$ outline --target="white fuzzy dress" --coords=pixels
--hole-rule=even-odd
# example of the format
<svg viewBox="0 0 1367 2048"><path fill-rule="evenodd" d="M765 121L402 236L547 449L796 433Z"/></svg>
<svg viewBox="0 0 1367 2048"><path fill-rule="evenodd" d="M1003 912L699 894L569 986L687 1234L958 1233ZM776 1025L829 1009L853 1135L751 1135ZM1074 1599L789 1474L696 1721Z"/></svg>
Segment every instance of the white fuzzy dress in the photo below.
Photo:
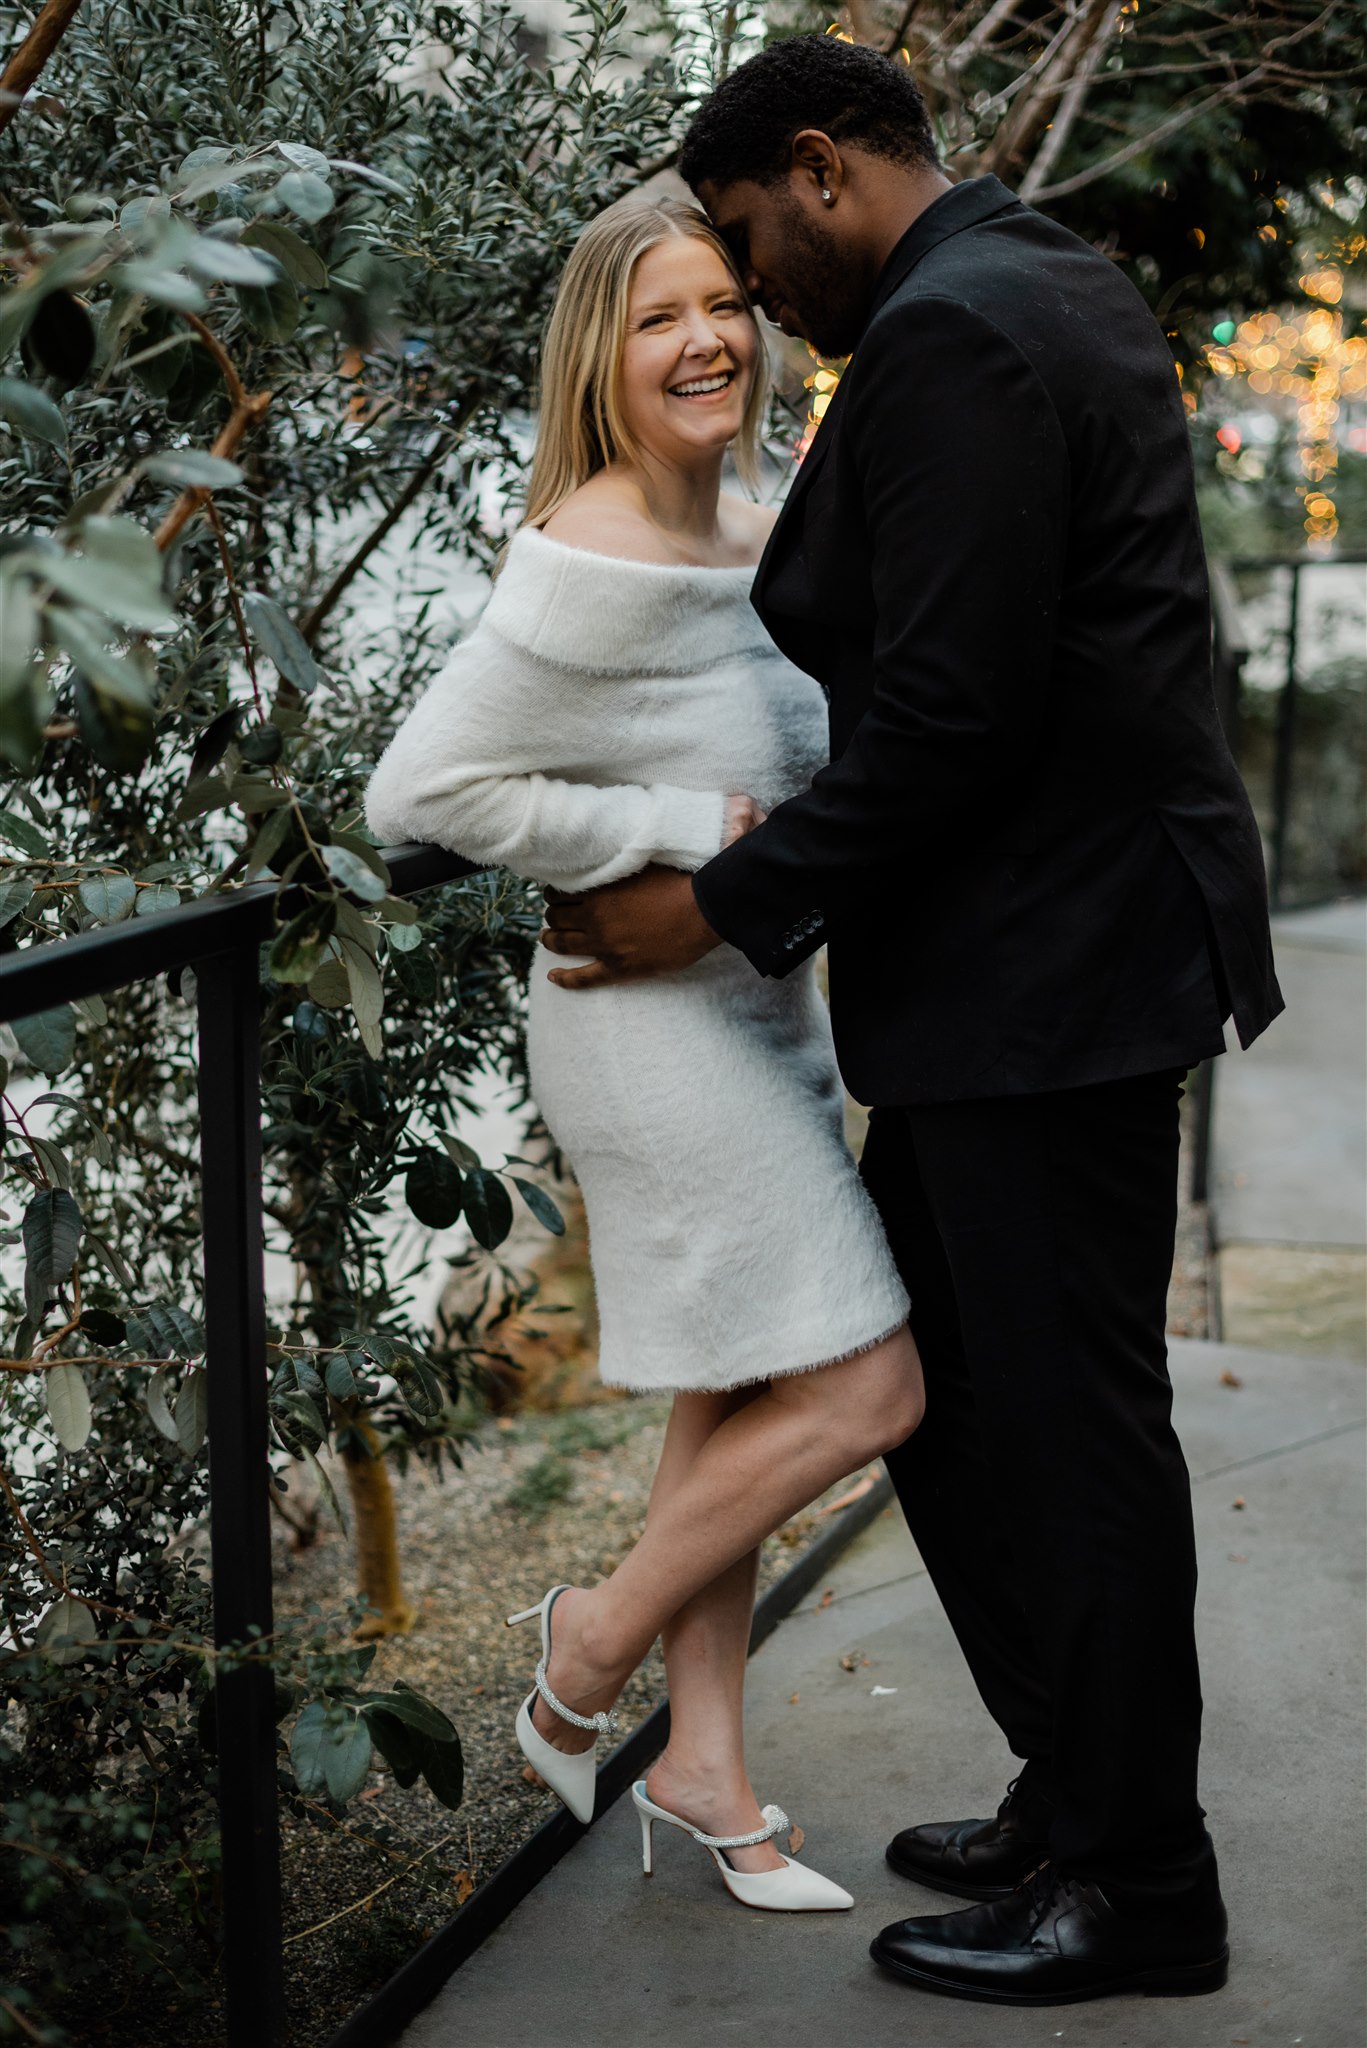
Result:
<svg viewBox="0 0 1367 2048"><path fill-rule="evenodd" d="M811 1368L865 1349L900 1325L909 1306L879 1223L843 1140L842 1099L827 1017L810 960L784 979L762 978L739 952L723 944L689 970L649 982L581 992L557 989L545 976L565 958L543 954L530 979L529 1050L533 1096L583 1188L601 1323L600 1375L608 1384L639 1390L721 1390ZM486 612L397 731L368 785L366 819L382 842L429 841L566 890L602 885L655 862L695 871L720 849L725 793L750 792L766 809L804 788L827 756L825 701L817 684L778 653L749 602L752 569L656 565L587 553L525 527L516 534Z"/></svg>

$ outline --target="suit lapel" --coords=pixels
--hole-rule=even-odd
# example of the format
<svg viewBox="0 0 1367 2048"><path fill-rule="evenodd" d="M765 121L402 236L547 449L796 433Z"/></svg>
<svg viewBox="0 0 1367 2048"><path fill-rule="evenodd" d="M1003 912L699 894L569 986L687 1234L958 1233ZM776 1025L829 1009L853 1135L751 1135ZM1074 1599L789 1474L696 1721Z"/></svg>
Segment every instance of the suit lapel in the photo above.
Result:
<svg viewBox="0 0 1367 2048"><path fill-rule="evenodd" d="M1022 205L1006 186L989 174L951 188L922 213L895 246L877 282L869 314L870 321L922 259L938 244L998 213ZM756 599L785 532L792 530L792 513L829 455L835 439L849 375L847 367L793 482L759 563L753 588Z"/></svg>

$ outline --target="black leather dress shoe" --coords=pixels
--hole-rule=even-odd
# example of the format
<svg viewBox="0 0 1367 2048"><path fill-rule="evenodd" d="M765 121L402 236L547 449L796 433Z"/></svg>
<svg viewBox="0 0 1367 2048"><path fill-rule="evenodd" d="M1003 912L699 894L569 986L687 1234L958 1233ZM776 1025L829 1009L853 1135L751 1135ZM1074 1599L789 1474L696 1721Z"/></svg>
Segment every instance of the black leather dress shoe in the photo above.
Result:
<svg viewBox="0 0 1367 2048"><path fill-rule="evenodd" d="M886 1861L901 1874L929 1888L962 1897L991 1901L1007 1897L1047 1856L1051 1808L1048 1800L1032 1792L1019 1778L1013 1781L994 1818L919 1825L900 1832L886 1848Z"/></svg>
<svg viewBox="0 0 1367 2048"><path fill-rule="evenodd" d="M1196 1913L1189 1910L1156 1919L1117 1915L1097 1885L1067 1877L1046 1862L1007 1899L941 1916L906 1920L884 1929L871 1945L871 1956L886 1969L927 1989L970 2000L1017 2005L1048 2005L1077 2002L1122 1992L1167 1996L1212 1992L1226 1984L1228 1965L1225 1913L1217 1898Z"/></svg>

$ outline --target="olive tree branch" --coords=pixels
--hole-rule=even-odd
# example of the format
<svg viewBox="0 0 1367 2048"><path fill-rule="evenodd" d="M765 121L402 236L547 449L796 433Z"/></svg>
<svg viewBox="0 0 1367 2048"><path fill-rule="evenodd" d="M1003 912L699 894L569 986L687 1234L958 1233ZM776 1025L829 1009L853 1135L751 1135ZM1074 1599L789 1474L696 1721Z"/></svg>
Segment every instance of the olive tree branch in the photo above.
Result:
<svg viewBox="0 0 1367 2048"><path fill-rule="evenodd" d="M9 126L23 100L79 10L82 0L46 0L29 32L0 75L0 133Z"/></svg>

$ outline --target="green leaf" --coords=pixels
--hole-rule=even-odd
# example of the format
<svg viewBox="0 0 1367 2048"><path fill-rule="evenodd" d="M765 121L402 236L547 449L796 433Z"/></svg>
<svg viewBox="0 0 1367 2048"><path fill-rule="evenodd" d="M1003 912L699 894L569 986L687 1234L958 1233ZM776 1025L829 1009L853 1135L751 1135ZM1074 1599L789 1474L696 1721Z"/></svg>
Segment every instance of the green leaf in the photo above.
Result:
<svg viewBox="0 0 1367 2048"><path fill-rule="evenodd" d="M144 1396L149 1415L154 1425L164 1438L172 1442L179 1442L179 1432L169 1404L168 1393L171 1374L170 1368L162 1368L153 1375L147 1385Z"/></svg>
<svg viewBox="0 0 1367 2048"><path fill-rule="evenodd" d="M159 912L180 907L181 899L179 890L174 883L160 882L138 888L134 915L142 916L155 914Z"/></svg>
<svg viewBox="0 0 1367 2048"><path fill-rule="evenodd" d="M190 784L177 806L175 816L178 821L188 821L196 817L226 806L232 802L232 793L223 777L209 776Z"/></svg>
<svg viewBox="0 0 1367 2048"><path fill-rule="evenodd" d="M373 1059L383 1057L383 1043L379 1028L383 1005L383 989L378 969L369 953L348 938L341 941L352 1009L363 1044Z"/></svg>
<svg viewBox="0 0 1367 2048"><path fill-rule="evenodd" d="M46 1611L35 1630L34 1642L54 1663L65 1666L80 1662L89 1644L98 1639L96 1625L88 1607L72 1595L63 1595Z"/></svg>
<svg viewBox="0 0 1367 2048"><path fill-rule="evenodd" d="M433 1229L449 1229L458 1219L464 1206L464 1179L458 1165L435 1150L426 1149L419 1153L408 1171L405 1182L405 1199L410 1210L418 1220Z"/></svg>
<svg viewBox="0 0 1367 2048"><path fill-rule="evenodd" d="M11 377L0 377L0 415L29 437L65 449L67 437L66 425L61 411L52 399L32 385Z"/></svg>
<svg viewBox="0 0 1367 2048"><path fill-rule="evenodd" d="M323 1766L328 1791L335 1803L344 1804L359 1792L370 1769L372 1748L370 1732L364 1717L355 1714L323 1749Z"/></svg>
<svg viewBox="0 0 1367 2048"><path fill-rule="evenodd" d="M306 290L324 290L328 283L328 271L323 259L291 229L281 222L257 219L247 228L242 238L244 244L262 247L278 261L297 286Z"/></svg>
<svg viewBox="0 0 1367 2048"><path fill-rule="evenodd" d="M324 1758L325 1750L331 1738L326 1718L327 1710L324 1701L312 1700L302 1709L291 1733L289 1746L291 1763L300 1791L307 1796L320 1796L326 1789Z"/></svg>
<svg viewBox="0 0 1367 2048"><path fill-rule="evenodd" d="M40 613L30 580L21 575L0 574L0 698L23 688L29 681L39 640Z"/></svg>
<svg viewBox="0 0 1367 2048"><path fill-rule="evenodd" d="M246 592L242 598L243 611L252 639L285 678L305 695L327 680L298 630L281 605L260 592Z"/></svg>
<svg viewBox="0 0 1367 2048"><path fill-rule="evenodd" d="M328 1393L338 1400L347 1400L355 1397L358 1392L357 1382L346 1354L339 1352L331 1355L327 1361L324 1377Z"/></svg>
<svg viewBox="0 0 1367 2048"><path fill-rule="evenodd" d="M273 257L211 233L197 235L184 257L185 268L208 280L225 282L235 285L270 286L280 277L280 269Z"/></svg>
<svg viewBox="0 0 1367 2048"><path fill-rule="evenodd" d="M345 967L340 959L329 957L308 979L307 986L309 998L323 1009L343 1009L350 1002L350 982Z"/></svg>
<svg viewBox="0 0 1367 2048"><path fill-rule="evenodd" d="M96 1307L84 1309L79 1320L79 1328L97 1344L107 1347L120 1345L125 1341L126 1327L123 1319L111 1311Z"/></svg>
<svg viewBox="0 0 1367 2048"><path fill-rule="evenodd" d="M390 1766L397 1783L404 1789L411 1787L420 1776L420 1766L412 1734L401 1719L376 1703L366 1702L361 1709L375 1747Z"/></svg>
<svg viewBox="0 0 1367 2048"><path fill-rule="evenodd" d="M472 1170L468 1176L465 1195L465 1213L476 1241L486 1250L493 1251L507 1236L512 1227L513 1213L511 1198L501 1179L491 1171L481 1167Z"/></svg>
<svg viewBox="0 0 1367 2048"><path fill-rule="evenodd" d="M24 1018L10 1020L10 1026L25 1056L33 1066L50 1077L61 1073L73 1060L76 1043L76 1016L68 1004Z"/></svg>
<svg viewBox="0 0 1367 2048"><path fill-rule="evenodd" d="M463 1798L464 1786L464 1768L462 1747L458 1736L438 1743L420 1737L418 1741L419 1757L422 1774L434 1796L449 1810L458 1810Z"/></svg>
<svg viewBox="0 0 1367 2048"><path fill-rule="evenodd" d="M9 924L31 903L33 892L32 884L26 877L17 877L0 882L0 929Z"/></svg>
<svg viewBox="0 0 1367 2048"><path fill-rule="evenodd" d="M235 736L237 725L245 706L234 704L220 712L198 733L187 777L187 790L210 773L223 757Z"/></svg>
<svg viewBox="0 0 1367 2048"><path fill-rule="evenodd" d="M112 695L130 706L150 713L152 708L151 693L139 657L121 654L109 648L82 616L63 607L55 606L48 611L48 623L52 637L80 671L106 696Z"/></svg>
<svg viewBox="0 0 1367 2048"><path fill-rule="evenodd" d="M71 1271L79 1251L84 1226L79 1204L67 1189L43 1189L33 1196L26 1209L22 1227L22 1238L28 1266L48 1290L60 1284Z"/></svg>
<svg viewBox="0 0 1367 2048"><path fill-rule="evenodd" d="M548 1231L557 1236L563 1235L565 1230L564 1219L557 1205L541 1187L516 1176L509 1176L533 1215Z"/></svg>
<svg viewBox="0 0 1367 2048"><path fill-rule="evenodd" d="M327 943L335 922L335 909L327 899L308 902L280 931L272 943L267 957L267 971L277 982L302 983L310 980L325 959Z"/></svg>
<svg viewBox="0 0 1367 2048"><path fill-rule="evenodd" d="M149 702L134 697L134 691L145 692L145 657L131 653L124 658L124 667L131 672L129 678L114 689L105 681L93 681L83 673L77 672L74 696L80 732L95 761L113 773L130 773L140 767L150 748L154 716Z"/></svg>
<svg viewBox="0 0 1367 2048"><path fill-rule="evenodd" d="M268 341L281 342L289 340L298 328L302 313L302 306L297 288L289 276L281 276L267 286L237 285L235 295L244 320L256 335Z"/></svg>
<svg viewBox="0 0 1367 2048"><path fill-rule="evenodd" d="M440 1141L452 1159L467 1170L479 1168L481 1163L478 1153L464 1141L448 1133L440 1133Z"/></svg>
<svg viewBox="0 0 1367 2048"><path fill-rule="evenodd" d="M204 292L188 278L156 261L134 259L119 265L112 274L114 282L130 292L139 294L159 305L183 312L204 313L208 303Z"/></svg>
<svg viewBox="0 0 1367 2048"><path fill-rule="evenodd" d="M201 1369L191 1371L183 1381L174 1403L173 1411L179 1445L186 1458L194 1456L205 1440L208 1426L208 1373Z"/></svg>
<svg viewBox="0 0 1367 2048"><path fill-rule="evenodd" d="M237 464L203 450L192 449L161 454L146 459L141 466L144 474L155 480L179 487L198 487L210 489L225 489L241 482L244 474Z"/></svg>
<svg viewBox="0 0 1367 2048"><path fill-rule="evenodd" d="M295 170L285 173L274 187L274 193L297 217L309 222L316 222L334 209L335 198L331 188L324 179L313 170Z"/></svg>
<svg viewBox="0 0 1367 2048"><path fill-rule="evenodd" d="M12 811L0 808L0 837L37 859L50 859L54 856L48 838L36 825Z"/></svg>
<svg viewBox="0 0 1367 2048"><path fill-rule="evenodd" d="M272 861L289 834L292 822L292 813L288 808L264 814L262 821L253 838L246 873L250 880Z"/></svg>
<svg viewBox="0 0 1367 2048"><path fill-rule="evenodd" d="M309 171L322 178L326 178L330 169L329 159L323 152L309 145L282 141L275 144L276 152L295 168Z"/></svg>
<svg viewBox="0 0 1367 2048"><path fill-rule="evenodd" d="M368 1714L372 1711L388 1713L437 1743L456 1739L457 1731L454 1725L440 1708L402 1681L397 1681L391 1693L372 1697L363 1703L362 1710Z"/></svg>
<svg viewBox="0 0 1367 2048"><path fill-rule="evenodd" d="M97 515L84 521L80 529L84 554L61 553L42 557L41 573L67 597L98 612L117 623L139 631L162 632L174 630L180 622L161 594L161 560L151 536L129 519Z"/></svg>
<svg viewBox="0 0 1367 2048"><path fill-rule="evenodd" d="M334 842L322 848L322 857L325 865L337 883L365 902L378 902L387 894L387 882L373 871L369 864L344 845Z"/></svg>
<svg viewBox="0 0 1367 2048"><path fill-rule="evenodd" d="M189 1359L202 1356L205 1349L205 1333L196 1319L177 1305L155 1300L127 1319L127 1340L141 1356L168 1359L174 1358Z"/></svg>
<svg viewBox="0 0 1367 2048"><path fill-rule="evenodd" d="M73 1364L59 1364L49 1368L44 1376L47 1408L60 1444L69 1452L75 1452L84 1445L90 1433L92 1421L91 1401L85 1378L79 1367Z"/></svg>
<svg viewBox="0 0 1367 2048"><path fill-rule="evenodd" d="M79 884L78 895L97 922L107 924L120 921L132 914L138 895L137 885L129 875L101 875L91 876Z"/></svg>
<svg viewBox="0 0 1367 2048"><path fill-rule="evenodd" d="M281 757L283 749L283 736L279 728L269 722L258 726L241 735L237 743L242 760L256 765L274 765Z"/></svg>

